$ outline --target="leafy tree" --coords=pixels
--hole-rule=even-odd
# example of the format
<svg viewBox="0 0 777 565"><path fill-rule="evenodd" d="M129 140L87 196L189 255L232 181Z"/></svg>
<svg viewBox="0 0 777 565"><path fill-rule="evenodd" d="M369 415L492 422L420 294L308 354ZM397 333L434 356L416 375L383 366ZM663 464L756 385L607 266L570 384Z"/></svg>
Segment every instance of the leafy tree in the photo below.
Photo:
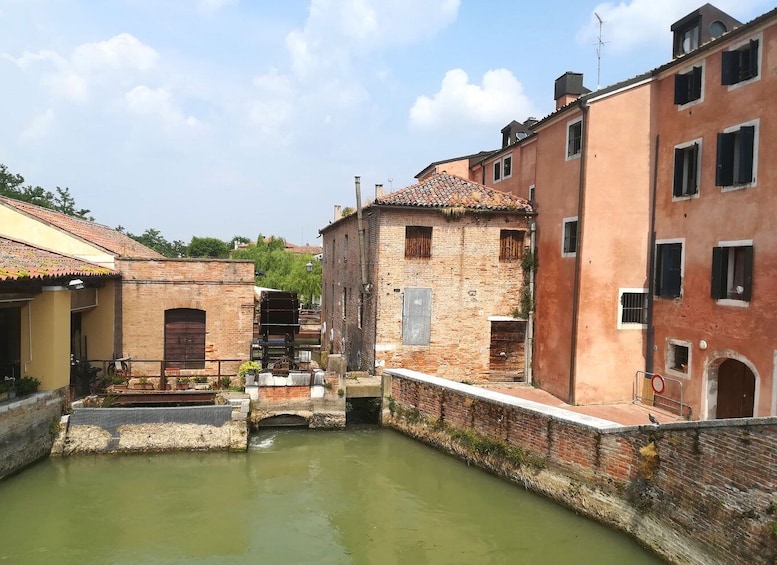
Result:
<svg viewBox="0 0 777 565"><path fill-rule="evenodd" d="M218 238L208 237L199 237L193 236L188 247L188 253L190 257L198 257L225 258L229 257L229 249L226 243Z"/></svg>
<svg viewBox="0 0 777 565"><path fill-rule="evenodd" d="M0 164L0 195L26 202L63 213L72 216L93 221L94 217L88 216L90 210L77 208L75 201L68 188L56 188L56 195L39 186L24 185L24 179L21 175L10 172L5 164Z"/></svg>

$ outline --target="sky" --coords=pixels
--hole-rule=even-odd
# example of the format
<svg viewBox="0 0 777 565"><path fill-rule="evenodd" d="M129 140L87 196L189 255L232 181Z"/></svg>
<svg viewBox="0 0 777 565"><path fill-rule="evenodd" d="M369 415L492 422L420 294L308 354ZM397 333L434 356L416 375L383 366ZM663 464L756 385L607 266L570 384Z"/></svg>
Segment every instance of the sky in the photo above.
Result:
<svg viewBox="0 0 777 565"><path fill-rule="evenodd" d="M138 234L153 227L169 240L189 241L192 237L279 236L294 244L318 244L318 231L332 221L334 205L355 207L354 175L360 176L363 203L373 199L375 183L394 191L416 183L414 176L432 162L501 147L501 129L511 121L544 116L554 110L553 81L567 71L582 72L587 88L604 87L657 67L671 59L671 24L704 3L700 0L629 0L601 3L581 0L125 0L0 0L0 161L32 185L69 187L79 207L88 208L97 222ZM719 0L713 4L744 23L773 8L773 0ZM601 75L597 83L598 14L602 20Z"/></svg>

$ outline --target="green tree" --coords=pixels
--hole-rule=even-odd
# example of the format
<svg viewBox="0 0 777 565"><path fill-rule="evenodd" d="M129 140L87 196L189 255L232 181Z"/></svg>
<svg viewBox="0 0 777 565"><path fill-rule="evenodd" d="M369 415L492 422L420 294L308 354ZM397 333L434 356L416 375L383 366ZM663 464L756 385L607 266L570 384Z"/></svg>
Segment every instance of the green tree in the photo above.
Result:
<svg viewBox="0 0 777 565"><path fill-rule="evenodd" d="M227 243L217 238L211 237L199 237L193 236L188 247L188 256L193 257L225 258L229 257L229 249Z"/></svg>
<svg viewBox="0 0 777 565"><path fill-rule="evenodd" d="M24 179L21 175L10 172L5 164L0 164L0 195L57 211L72 216L93 221L94 217L88 216L90 210L77 208L75 201L68 188L56 187L56 195L39 186L24 185Z"/></svg>

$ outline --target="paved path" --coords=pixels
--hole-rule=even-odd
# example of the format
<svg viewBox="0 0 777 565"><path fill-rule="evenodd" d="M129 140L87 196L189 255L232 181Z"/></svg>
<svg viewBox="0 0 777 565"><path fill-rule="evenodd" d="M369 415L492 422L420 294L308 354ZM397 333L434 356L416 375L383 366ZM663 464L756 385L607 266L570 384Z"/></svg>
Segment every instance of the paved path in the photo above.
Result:
<svg viewBox="0 0 777 565"><path fill-rule="evenodd" d="M576 406L569 405L547 392L524 384L485 384L483 388L548 405L596 417L629 426L634 425L644 425L651 424L647 415L652 414L662 423L668 423L684 420L676 414L654 407L647 406L637 402L628 403Z"/></svg>

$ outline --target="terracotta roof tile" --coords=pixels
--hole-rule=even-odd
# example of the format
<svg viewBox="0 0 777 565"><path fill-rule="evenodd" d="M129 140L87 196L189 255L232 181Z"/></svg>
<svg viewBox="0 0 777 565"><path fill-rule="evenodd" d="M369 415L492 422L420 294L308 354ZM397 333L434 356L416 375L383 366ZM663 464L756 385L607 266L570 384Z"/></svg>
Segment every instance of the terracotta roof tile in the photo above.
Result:
<svg viewBox="0 0 777 565"><path fill-rule="evenodd" d="M112 228L90 221L72 217L62 213L24 202L0 196L0 203L34 217L84 240L100 247L117 256L143 258L162 258L161 254L144 246L126 235Z"/></svg>
<svg viewBox="0 0 777 565"><path fill-rule="evenodd" d="M444 208L453 207L484 211L514 211L533 212L532 208L527 200L447 173L441 173L433 176L425 181L383 196L373 201L373 205L405 206L410 207Z"/></svg>
<svg viewBox="0 0 777 565"><path fill-rule="evenodd" d="M0 237L0 281L27 279L36 279L78 276L118 276L118 273L110 269L85 261L38 248L27 244Z"/></svg>

